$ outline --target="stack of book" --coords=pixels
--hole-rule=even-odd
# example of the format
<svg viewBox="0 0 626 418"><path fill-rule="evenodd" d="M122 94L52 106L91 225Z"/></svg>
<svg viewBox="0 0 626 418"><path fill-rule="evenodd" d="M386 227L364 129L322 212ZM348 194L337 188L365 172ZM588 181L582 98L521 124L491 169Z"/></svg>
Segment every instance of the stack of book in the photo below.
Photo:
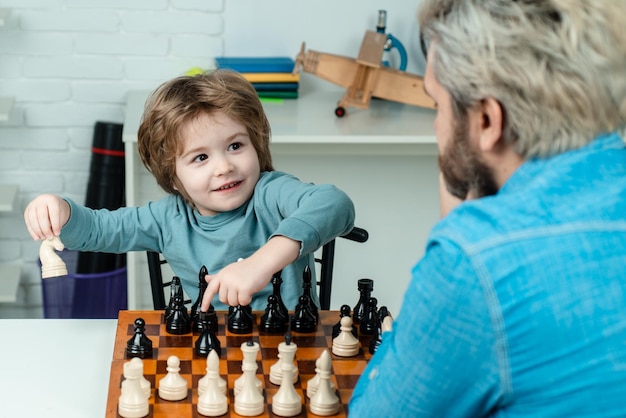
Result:
<svg viewBox="0 0 626 418"><path fill-rule="evenodd" d="M258 94L262 98L285 98L294 99L298 97L298 91L300 74L292 74L295 64L293 59L289 57L215 57L215 63L217 68L227 68L241 73L247 80L251 82Z"/></svg>

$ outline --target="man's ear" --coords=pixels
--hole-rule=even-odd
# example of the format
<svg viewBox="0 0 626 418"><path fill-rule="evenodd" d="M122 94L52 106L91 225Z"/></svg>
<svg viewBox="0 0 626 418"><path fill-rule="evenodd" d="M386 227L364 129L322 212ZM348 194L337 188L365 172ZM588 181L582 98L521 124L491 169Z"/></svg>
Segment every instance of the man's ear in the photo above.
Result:
<svg viewBox="0 0 626 418"><path fill-rule="evenodd" d="M480 101L480 107L482 119L480 129L480 139L479 146L482 151L492 151L498 144L502 136L503 126L503 113L501 105L496 99L490 97Z"/></svg>

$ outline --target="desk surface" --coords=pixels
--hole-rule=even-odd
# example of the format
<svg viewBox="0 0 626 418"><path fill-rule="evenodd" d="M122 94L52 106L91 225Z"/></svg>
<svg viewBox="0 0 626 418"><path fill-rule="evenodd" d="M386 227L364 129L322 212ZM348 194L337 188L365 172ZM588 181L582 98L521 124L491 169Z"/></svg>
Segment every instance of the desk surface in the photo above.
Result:
<svg viewBox="0 0 626 418"><path fill-rule="evenodd" d="M103 417L105 413L109 380L109 373L115 339L117 321L113 319L1 319L0 324L0 333L3 337L0 350L2 357L2 377L1 382L2 416L11 417L82 418Z"/></svg>
<svg viewBox="0 0 626 418"><path fill-rule="evenodd" d="M436 140L433 123L435 116L434 110L382 100L372 100L369 109L348 108L346 117L338 118L333 114L337 101L342 97L343 91L303 91L299 99L274 102L264 102L263 105L272 129L272 144L412 144L434 146ZM149 91L130 91L127 98L123 134L123 142L137 143L137 133L144 107Z"/></svg>

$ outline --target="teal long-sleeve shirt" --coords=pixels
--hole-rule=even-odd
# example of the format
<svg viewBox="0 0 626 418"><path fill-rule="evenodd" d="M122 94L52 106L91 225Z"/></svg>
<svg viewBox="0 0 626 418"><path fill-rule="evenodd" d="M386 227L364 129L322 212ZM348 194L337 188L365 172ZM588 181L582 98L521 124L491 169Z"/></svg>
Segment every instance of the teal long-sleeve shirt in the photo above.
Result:
<svg viewBox="0 0 626 418"><path fill-rule="evenodd" d="M179 277L187 295L195 301L198 294L198 274L202 265L206 266L210 274L218 273L224 266L250 256L273 236L280 235L301 242L300 257L282 270L281 294L288 309L294 309L302 292L302 275L305 265L315 271L313 252L329 241L350 231L354 227L355 211L351 199L334 185L305 183L286 173L274 171L262 173L250 200L239 208L212 216L203 216L186 204L181 197L172 195L139 207L128 207L110 211L105 209L95 210L81 206L69 199L71 215L60 236L66 247L73 250L99 252L122 253L130 251L159 251L170 265L175 275ZM269 285L254 295L251 307L255 310L263 310L267 305L267 297L272 293L273 287ZM228 309L216 297L213 302L216 310Z"/></svg>

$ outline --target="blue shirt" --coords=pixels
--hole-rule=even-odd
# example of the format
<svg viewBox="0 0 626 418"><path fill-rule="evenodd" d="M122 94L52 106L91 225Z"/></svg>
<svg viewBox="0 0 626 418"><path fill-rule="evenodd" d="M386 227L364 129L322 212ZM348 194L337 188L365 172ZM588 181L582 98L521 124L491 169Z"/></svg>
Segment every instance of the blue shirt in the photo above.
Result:
<svg viewBox="0 0 626 418"><path fill-rule="evenodd" d="M585 147L546 159L530 160L520 167L495 196L463 203L435 226L428 239L425 255L415 267L399 315L357 384L350 405L351 417L477 417L488 416L505 417L626 416L626 148L618 134L603 135Z"/></svg>
<svg viewBox="0 0 626 418"><path fill-rule="evenodd" d="M300 257L282 270L281 296L287 308L293 310L302 292L302 278L304 267L308 265L315 272L313 252L336 237L348 233L353 227L355 215L353 203L346 194L332 185L305 183L286 173L274 171L262 173L250 200L239 208L212 216L203 216L186 204L181 197L171 195L141 207L131 207L110 211L85 208L68 199L71 207L71 215L60 236L66 247L74 250L119 253L150 250L162 253L174 272L178 276L187 295L195 301L198 294L198 274L202 265L206 266L210 274L218 273L224 266L250 256L272 236L281 235L301 242ZM274 289L269 285L255 294L251 305L254 310L265 310L267 299ZM216 310L227 309L216 296L213 301ZM312 291L312 295L318 305L317 293Z"/></svg>

